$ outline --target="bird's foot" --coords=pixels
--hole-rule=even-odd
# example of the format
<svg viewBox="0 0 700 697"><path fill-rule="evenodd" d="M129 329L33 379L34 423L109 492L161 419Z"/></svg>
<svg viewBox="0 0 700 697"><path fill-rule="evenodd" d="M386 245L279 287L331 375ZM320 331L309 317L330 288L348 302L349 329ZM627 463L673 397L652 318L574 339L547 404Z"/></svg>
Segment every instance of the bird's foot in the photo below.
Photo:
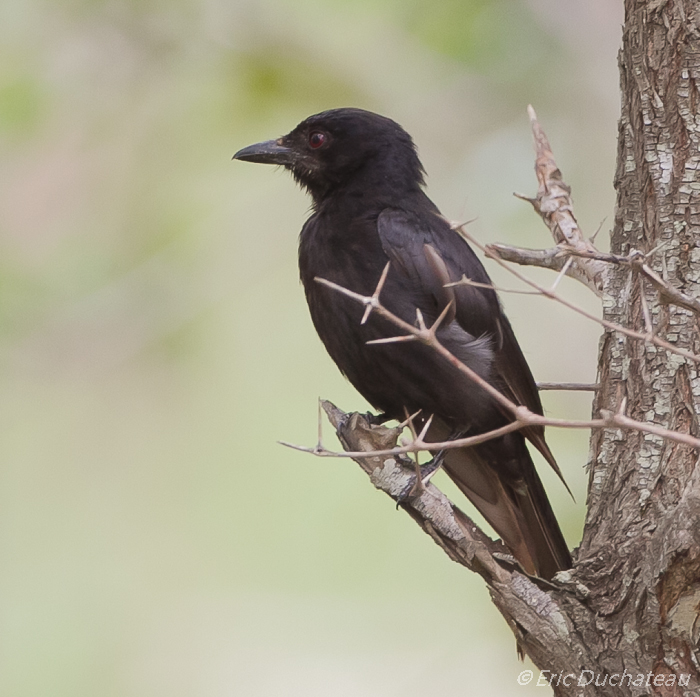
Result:
<svg viewBox="0 0 700 697"><path fill-rule="evenodd" d="M393 417L390 416L385 413L375 414L370 412L366 412L363 416L367 422L370 426L378 426L383 425L389 421L391 421Z"/></svg>
<svg viewBox="0 0 700 697"><path fill-rule="evenodd" d="M441 468L445 458L445 451L441 450L428 462L421 466L416 461L415 466L416 474L412 477L412 481L397 498L397 508L406 501L418 498L425 492L427 484L434 475Z"/></svg>

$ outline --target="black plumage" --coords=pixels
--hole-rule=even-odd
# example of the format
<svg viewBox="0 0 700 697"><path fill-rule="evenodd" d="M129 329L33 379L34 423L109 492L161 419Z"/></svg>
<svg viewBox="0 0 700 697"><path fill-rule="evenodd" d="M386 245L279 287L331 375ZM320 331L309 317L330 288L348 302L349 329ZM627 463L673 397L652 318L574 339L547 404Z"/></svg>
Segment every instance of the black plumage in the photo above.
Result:
<svg viewBox="0 0 700 697"><path fill-rule="evenodd" d="M359 303L314 281L321 277L363 295L372 294L388 261L389 271L381 293L382 305L404 320L415 323L417 307L429 325L446 309L437 337L450 352L513 401L541 414L542 408L536 384L494 290L469 286L447 286L464 276L482 284L491 284L487 273L467 242L450 226L424 192L423 169L410 136L394 121L367 111L345 108L310 116L286 136L244 148L234 156L240 160L284 165L313 197L313 213L302 228L299 250L300 272L313 322L330 356L355 387L375 407L396 420L419 410L423 419L435 416L427 437L435 442L459 435L474 435L503 426L513 419L489 394L428 347L418 342L367 345L368 341L397 335L396 327L373 312L366 324L361 324L364 309ZM547 577L571 565L569 552L525 443L526 436L559 473L541 427L531 427L468 449L447 450L443 468L500 535L527 572Z"/></svg>

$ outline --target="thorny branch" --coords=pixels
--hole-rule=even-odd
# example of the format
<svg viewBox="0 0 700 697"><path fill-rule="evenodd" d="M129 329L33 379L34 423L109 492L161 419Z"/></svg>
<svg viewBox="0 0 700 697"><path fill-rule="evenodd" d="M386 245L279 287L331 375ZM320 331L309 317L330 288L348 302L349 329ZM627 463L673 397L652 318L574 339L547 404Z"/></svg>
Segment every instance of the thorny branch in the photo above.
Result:
<svg viewBox="0 0 700 697"><path fill-rule="evenodd" d="M494 245L484 246L461 226L458 231L471 243L517 278L529 286L535 289L538 293L555 301L610 330L618 332L631 338L643 341L648 344L652 344L688 359L696 363L700 363L700 356L684 349L675 346L659 337L655 333L639 332L598 317L588 312L549 289L542 286L521 273L501 259L498 255L492 251ZM474 284L470 280L462 278L461 283ZM511 292L506 289L500 292Z"/></svg>
<svg viewBox="0 0 700 697"><path fill-rule="evenodd" d="M513 422L501 428L471 437L437 443L424 441L425 428L418 436L414 436L409 444L370 453L373 456L383 456L458 448L472 446L530 426L547 426L561 428L583 428L587 429L620 428L655 434L670 440L688 445L700 450L700 440L687 434L667 429L652 423L637 421L626 416L621 408L615 412L601 410L601 418L590 420L570 420L547 417L534 413L524 406L514 403L458 359L443 346L437 337L437 331L449 309L449 305L431 326L427 327L419 310L417 310L417 326L412 325L394 314L382 305L379 295L389 269L388 263L372 296L364 296L325 279L316 277L316 281L364 305L366 309L364 317L372 310L407 333L400 336L377 340L368 343L391 343L417 340L429 346L467 377L485 390L513 415ZM325 449L320 443L311 448L282 443L289 447L323 457L363 457L367 453L357 452L336 452ZM541 289L550 298L556 294L550 289Z"/></svg>
<svg viewBox="0 0 700 697"><path fill-rule="evenodd" d="M535 171L538 182L538 191L535 199L516 194L517 197L530 202L548 227L560 251L573 250L585 255L594 254L598 251L591 241L584 237L574 215L570 188L564 181L555 160L548 140L537 119L533 106L528 106L536 153ZM605 263L589 259L584 262L576 259L566 273L582 282L597 294L602 295L604 284ZM560 271L569 255L552 254L550 250L544 251L522 250L504 245L495 246L495 252L511 256L510 260L515 261L518 253L525 259L524 263L531 264L537 263L534 258L539 256L540 265Z"/></svg>
<svg viewBox="0 0 700 697"><path fill-rule="evenodd" d="M700 302L671 287L646 264L646 260L657 251L658 247L645 254L634 251L627 257L598 252L591 240L585 239L574 217L570 189L563 181L545 134L537 120L534 110L528 107L537 153L535 168L539 184L537 198L528 199L549 227L557 244L556 248L549 250L527 250L499 245L484 246L466 231L464 225L452 226L472 244L534 290L528 291L505 289L475 282L465 277L450 285L464 284L490 288L499 292L529 293L550 298L610 330L658 346L700 364L700 356L670 344L655 334L644 296L642 277L647 278L664 297L688 309L700 312ZM513 422L496 430L470 437L441 442L425 442L425 428L407 443L369 453L357 451L334 452L322 446L319 427L319 442L312 448L281 442L286 446L322 457L400 456L405 454L473 446L532 425L566 428L604 429L617 428L650 433L700 450L700 440L688 434L666 429L656 424L634 420L624 415L624 405L615 411L601 410L599 419L585 420L570 420L545 417L511 401L448 351L437 338L437 330L451 307L447 306L431 327L427 327L418 309L415 326L394 315L381 304L380 295L390 267L388 262L372 296L363 296L320 277L316 281L363 304L366 308L361 323L365 323L374 310L407 334L376 340L368 343L395 343L418 340L429 346L471 380L480 386L512 414ZM583 281L598 294L602 293L605 268L608 263L628 265L640 274L646 332L639 332L597 317L565 299L555 291L563 275L570 275ZM559 272L552 286L546 288L528 278L505 262L504 258L554 269ZM598 385L560 384L543 383L539 389L566 389L595 390ZM405 422L412 427L412 416Z"/></svg>
<svg viewBox="0 0 700 697"><path fill-rule="evenodd" d="M649 258L662 247L664 243L645 254L637 250L633 250L629 255L624 256L602 253L598 253L595 258L608 263L629 265L631 269L649 281L659 293L662 301L680 306L700 315L700 300L689 296L665 281L646 263Z"/></svg>
<svg viewBox="0 0 700 697"><path fill-rule="evenodd" d="M595 383L591 384L587 383L563 383L541 382L536 382L539 391L552 391L556 390L567 391L595 391L599 389L599 384Z"/></svg>
<svg viewBox="0 0 700 697"><path fill-rule="evenodd" d="M422 528L439 544L452 559L482 576L495 592L506 597L517 596L521 602L526 602L527 595L536 591L535 587L525 581L514 588L509 588L512 574L520 575L515 561L502 544L491 539L474 524L468 516L450 502L444 494L431 483L427 484L418 496L405 498L405 493L413 484L413 472L409 463L401 463L381 456L382 448L396 441L402 427L390 428L383 426L370 425L365 417L359 413L346 414L326 400L322 405L342 444L350 450L358 448L355 452L356 461L369 476L376 487L396 499L402 498L401 505ZM536 583L546 583L537 578Z"/></svg>
<svg viewBox="0 0 700 697"><path fill-rule="evenodd" d="M628 265L631 271L644 276L658 292L662 302L674 304L700 315L700 301L684 293L667 282L647 264L647 260L665 243L646 253L634 249L626 256L599 252L592 240L585 237L574 216L570 188L564 181L555 160L548 140L537 118L533 108L529 105L528 112L530 117L536 152L535 170L539 185L536 197L530 198L516 193L516 197L530 202L550 230L556 246L545 250L535 250L500 244L489 244L483 251L494 259L535 266L561 271L568 259L577 258L565 273L585 284L599 296L604 294L607 264ZM668 348L657 341L651 343ZM689 356L679 350L679 355Z"/></svg>
<svg viewBox="0 0 700 697"><path fill-rule="evenodd" d="M699 364L700 356L677 346L659 337L654 331L649 313L645 313L645 332L640 332L597 317L563 298L555 292L556 284L564 273L582 281L600 296L604 292L607 264L628 265L631 271L648 280L659 293L661 299L700 314L700 301L683 293L663 280L647 263L663 244L646 253L634 250L625 256L603 253L596 249L592 241L585 238L574 217L570 189L563 181L547 139L537 119L533 108L529 109L536 150L536 173L539 184L537 196L533 199L520 196L531 203L550 229L557 246L547 250L531 250L497 244L483 245L465 230L465 224L452 226L471 243L538 294L549 298L608 329L662 348ZM528 278L510 265L506 261L558 270L559 275L553 287L546 288ZM504 293L526 293L522 290L494 289ZM458 283L482 286L463 277Z"/></svg>

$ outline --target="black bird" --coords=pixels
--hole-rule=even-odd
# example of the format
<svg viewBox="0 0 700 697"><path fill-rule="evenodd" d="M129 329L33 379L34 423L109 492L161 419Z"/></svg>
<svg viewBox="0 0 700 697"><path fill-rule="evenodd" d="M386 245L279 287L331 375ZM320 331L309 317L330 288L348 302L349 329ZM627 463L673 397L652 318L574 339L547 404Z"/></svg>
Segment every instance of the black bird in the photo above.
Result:
<svg viewBox="0 0 700 697"><path fill-rule="evenodd" d="M542 407L534 379L493 289L465 285L445 287L463 276L490 286L489 276L468 244L448 223L424 192L424 171L411 138L395 121L361 109L341 108L310 116L284 137L243 148L233 158L244 161L283 165L313 198L313 212L301 230L299 252L300 273L313 323L331 358L359 392L388 418L403 420L406 413L420 412L420 418L434 417L427 438L433 442L482 433L508 424L513 417L491 396L427 346L418 341L370 345L366 342L397 335L397 328L375 313L362 325L363 305L315 281L319 277L366 296L372 295L388 261L390 269L381 293L382 305L406 321L414 324L419 308L429 327L445 310L446 314L438 332L439 341L455 356L510 399L542 415ZM527 572L547 578L571 566L570 554L525 443L527 437L561 476L541 427L530 427L468 449L452 449L444 452L444 469L494 528Z"/></svg>

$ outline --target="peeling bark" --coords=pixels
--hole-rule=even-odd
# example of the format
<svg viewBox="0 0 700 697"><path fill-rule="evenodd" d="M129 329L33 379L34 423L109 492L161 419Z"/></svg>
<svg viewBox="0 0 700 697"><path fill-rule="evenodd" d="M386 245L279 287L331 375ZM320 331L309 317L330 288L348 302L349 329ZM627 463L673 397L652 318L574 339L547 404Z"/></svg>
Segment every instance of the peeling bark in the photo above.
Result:
<svg viewBox="0 0 700 697"><path fill-rule="evenodd" d="M608 655L601 651L601 665L610 670L658 674L691 673L688 688L652 687L651 694L698 694L697 629L700 598L700 491L698 487L697 452L650 435L606 431L595 435L591 441L588 516L578 557L577 577L592 590L591 606L607 618L598 626L598 643L616 646ZM646 253L664 243L648 263L665 282L696 299L700 293L700 119L698 115L700 68L700 8L695 2L627 2L620 63L622 96L616 188L618 197L611 252L628 256L634 249ZM696 364L656 348L606 332L601 341L599 389L593 407L613 409L626 397L630 417L696 435L700 382ZM696 313L664 301L649 284L626 268L610 266L604 291L604 318L628 326L644 326L641 296L645 296L655 333L670 342L697 354L700 347Z"/></svg>

